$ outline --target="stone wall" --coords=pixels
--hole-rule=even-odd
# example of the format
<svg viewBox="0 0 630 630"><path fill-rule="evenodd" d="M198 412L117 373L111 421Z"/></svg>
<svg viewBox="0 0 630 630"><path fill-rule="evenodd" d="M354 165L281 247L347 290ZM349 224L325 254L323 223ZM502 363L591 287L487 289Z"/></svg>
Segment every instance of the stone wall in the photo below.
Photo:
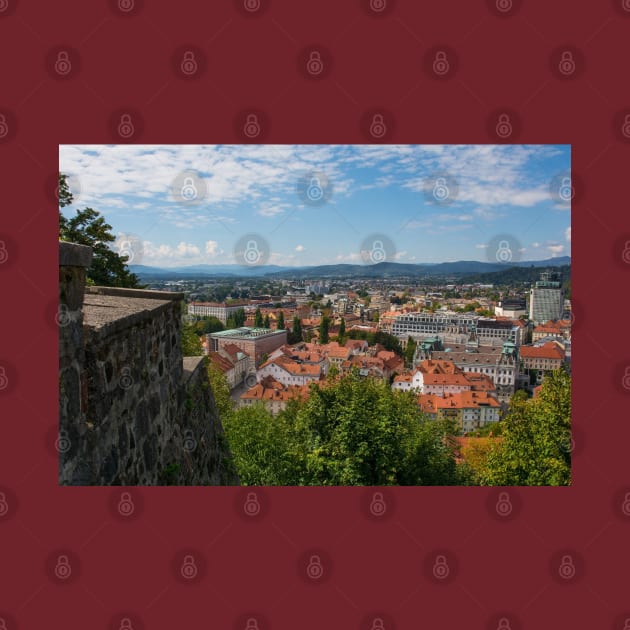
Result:
<svg viewBox="0 0 630 630"><path fill-rule="evenodd" d="M85 271L75 260L60 255L60 314L67 308L69 324L60 326L60 440L67 448L60 448L60 483L75 485L194 485L239 483L231 468L230 459L207 374L203 357L183 358L181 346L181 311L183 294L142 290L88 287L83 294ZM60 252L80 246L60 243Z"/></svg>

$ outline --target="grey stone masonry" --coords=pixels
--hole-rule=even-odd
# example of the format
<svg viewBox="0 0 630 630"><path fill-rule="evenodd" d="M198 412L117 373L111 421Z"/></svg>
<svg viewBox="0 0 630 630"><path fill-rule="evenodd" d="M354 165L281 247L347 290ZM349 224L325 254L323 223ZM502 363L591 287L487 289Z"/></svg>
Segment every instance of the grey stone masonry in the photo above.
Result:
<svg viewBox="0 0 630 630"><path fill-rule="evenodd" d="M231 460L209 382L204 357L183 358L181 344L182 293L103 287L85 287L86 264L90 261L83 247L60 242L60 313L67 309L66 317L60 319L60 350L59 399L60 443L68 448L60 449L59 483L66 485L201 485L236 484L238 480L231 467Z"/></svg>

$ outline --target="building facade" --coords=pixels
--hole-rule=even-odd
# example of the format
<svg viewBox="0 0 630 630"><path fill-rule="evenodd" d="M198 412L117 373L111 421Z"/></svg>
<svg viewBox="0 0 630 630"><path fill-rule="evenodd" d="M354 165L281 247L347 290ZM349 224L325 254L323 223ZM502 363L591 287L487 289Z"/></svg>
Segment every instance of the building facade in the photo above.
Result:
<svg viewBox="0 0 630 630"><path fill-rule="evenodd" d="M232 344L238 347L252 359L255 368L262 363L263 355L268 355L281 346L287 343L287 330L277 330L273 331L265 328L243 327L207 334L208 347L210 351L220 352L227 345Z"/></svg>

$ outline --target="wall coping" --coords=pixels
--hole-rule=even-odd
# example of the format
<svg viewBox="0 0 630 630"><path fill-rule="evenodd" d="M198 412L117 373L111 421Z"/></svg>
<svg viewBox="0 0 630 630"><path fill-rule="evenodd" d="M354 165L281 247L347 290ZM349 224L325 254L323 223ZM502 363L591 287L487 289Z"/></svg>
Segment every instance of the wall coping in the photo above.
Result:
<svg viewBox="0 0 630 630"><path fill-rule="evenodd" d="M91 265L93 253L91 247L74 243L63 241L59 241L59 266L63 266L82 267L86 268Z"/></svg>
<svg viewBox="0 0 630 630"><path fill-rule="evenodd" d="M184 300L185 295L183 292L176 292L152 290L115 287L93 286L87 286L85 290L85 294L94 294L107 296L120 297L167 300L172 301Z"/></svg>

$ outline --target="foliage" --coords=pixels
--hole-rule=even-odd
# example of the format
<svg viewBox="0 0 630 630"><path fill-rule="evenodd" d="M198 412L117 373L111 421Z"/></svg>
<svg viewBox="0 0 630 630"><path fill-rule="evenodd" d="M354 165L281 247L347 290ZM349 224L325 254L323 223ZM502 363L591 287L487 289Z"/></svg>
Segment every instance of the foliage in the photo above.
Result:
<svg viewBox="0 0 630 630"><path fill-rule="evenodd" d="M255 312L254 319L254 326L258 328L262 328L263 326L263 317L260 308L257 308Z"/></svg>
<svg viewBox="0 0 630 630"><path fill-rule="evenodd" d="M397 354L402 357L403 353L402 347L399 340L394 336L382 331L373 332L369 332L362 330L352 330L347 331L347 337L351 339L356 339L367 340L370 346L374 345L377 343L383 345L386 350L395 352Z"/></svg>
<svg viewBox="0 0 630 630"><path fill-rule="evenodd" d="M167 466L161 471L158 476L158 485L167 486L173 485L177 485L177 483L180 471L180 464L176 463L172 463Z"/></svg>
<svg viewBox="0 0 630 630"><path fill-rule="evenodd" d="M116 240L111 232L112 228L96 210L88 207L78 211L75 216L67 218L59 210L59 240L90 246L93 252L92 262L86 273L88 281L93 284L103 286L126 287L136 288L140 286L138 277L129 271L127 265L128 257L120 255L108 246ZM73 200L72 194L68 186L66 175L59 173L59 204L60 208L71 204Z"/></svg>
<svg viewBox="0 0 630 630"><path fill-rule="evenodd" d="M231 414L234 408L234 403L230 395L230 389L226 377L222 371L210 361L208 361L207 369L209 381L212 389L215 402L220 418L226 418Z"/></svg>
<svg viewBox="0 0 630 630"><path fill-rule="evenodd" d="M412 367L414 357L417 346L417 342L409 335L404 355L406 366L408 367Z"/></svg>
<svg viewBox="0 0 630 630"><path fill-rule="evenodd" d="M264 318L263 327L267 329L270 329L270 319L269 314L266 314Z"/></svg>
<svg viewBox="0 0 630 630"><path fill-rule="evenodd" d="M283 311L279 311L277 319L277 330L281 330L285 328L284 314Z"/></svg>
<svg viewBox="0 0 630 630"><path fill-rule="evenodd" d="M293 317L292 330L288 336L288 342L292 344L302 342L302 333L301 320L297 315Z"/></svg>
<svg viewBox="0 0 630 630"><path fill-rule="evenodd" d="M224 330L224 327L221 321L217 318L213 316L204 316L195 321L193 325L194 330L197 335L207 334Z"/></svg>
<svg viewBox="0 0 630 630"><path fill-rule="evenodd" d="M428 420L422 416L414 396L408 393L394 392L387 385L363 378L354 373L334 382L329 380L325 386L312 385L309 398L305 401L291 400L285 410L274 417L260 404L239 409L227 416L223 423L241 482L246 485L449 485L461 483L462 478L445 438L451 427L444 422Z"/></svg>
<svg viewBox="0 0 630 630"><path fill-rule="evenodd" d="M325 314L321 319L319 326L319 342L322 344L327 344L329 341L329 336L330 320Z"/></svg>
<svg viewBox="0 0 630 630"><path fill-rule="evenodd" d="M571 386L570 377L565 370L556 370L546 377L537 397L525 400L522 396L514 397L507 415L502 422L502 440L489 451L485 469L480 474L481 485L569 485L571 480Z"/></svg>
<svg viewBox="0 0 630 630"><path fill-rule="evenodd" d="M226 328L229 329L238 328L244 325L246 317L243 307L235 312L230 314L226 320Z"/></svg>
<svg viewBox="0 0 630 630"><path fill-rule="evenodd" d="M199 356L203 355L203 349L201 341L195 330L194 325L186 323L182 324L181 337L182 352L184 356Z"/></svg>

